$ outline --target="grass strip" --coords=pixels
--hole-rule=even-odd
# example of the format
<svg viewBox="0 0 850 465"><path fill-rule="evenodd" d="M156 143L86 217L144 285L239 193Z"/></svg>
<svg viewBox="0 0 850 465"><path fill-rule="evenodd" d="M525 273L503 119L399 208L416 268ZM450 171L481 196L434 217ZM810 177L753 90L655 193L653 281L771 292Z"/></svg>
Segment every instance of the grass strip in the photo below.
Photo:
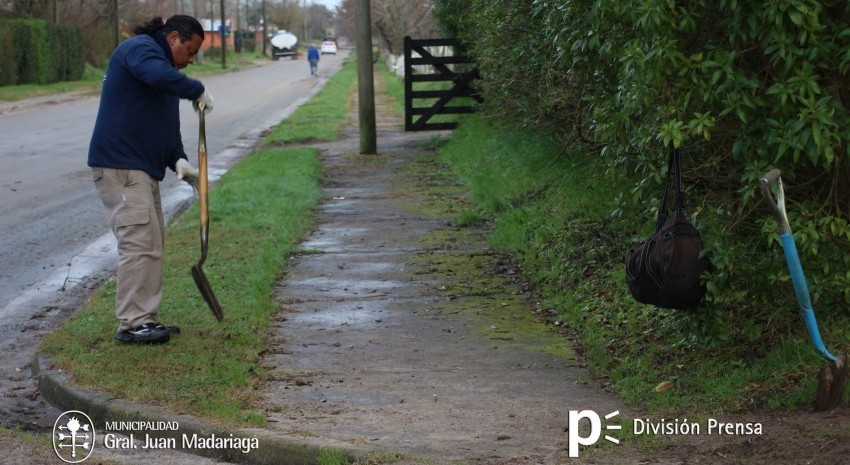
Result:
<svg viewBox="0 0 850 465"><path fill-rule="evenodd" d="M164 294L160 315L162 321L180 326L183 331L167 344L155 346L122 345L114 340L116 325L114 314L115 282L110 280L94 293L89 302L60 328L46 337L41 351L50 356L56 366L70 374L74 383L129 400L159 404L171 409L219 419L232 424L262 424L265 415L251 410L254 380L263 373L258 365L270 330L269 317L278 311L273 298L275 285L284 272L287 256L293 252L313 222L312 211L321 196L321 170L315 148L293 147L289 148L267 148L246 158L222 177L210 191L210 251L204 270L225 312L223 325L216 321L202 299L190 275L190 267L197 262L199 250L197 205L193 206L168 228L164 265ZM315 97L335 102L343 110L347 106L351 86L330 85L346 75L338 75ZM336 119L323 121L322 125L337 129L347 120L342 110Z"/></svg>
<svg viewBox="0 0 850 465"><path fill-rule="evenodd" d="M354 59L347 59L342 68L326 86L322 91L267 135L263 142L263 146L277 145L318 141L330 141L335 140L339 137L340 127L333 122L347 118L348 110L348 102L351 96L351 92L356 82L357 72Z"/></svg>

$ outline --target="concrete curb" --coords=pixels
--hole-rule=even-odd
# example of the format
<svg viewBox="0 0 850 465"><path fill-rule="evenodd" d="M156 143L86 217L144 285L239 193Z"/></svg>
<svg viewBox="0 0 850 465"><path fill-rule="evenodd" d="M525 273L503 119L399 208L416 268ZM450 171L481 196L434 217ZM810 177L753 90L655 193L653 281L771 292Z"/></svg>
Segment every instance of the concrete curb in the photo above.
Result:
<svg viewBox="0 0 850 465"><path fill-rule="evenodd" d="M103 394L72 387L67 374L60 370L52 369L49 358L36 355L31 365L40 393L46 401L63 411L78 410L88 415L92 420L97 431L103 431L107 422L172 422L180 426L178 430L146 430L137 431L153 438L173 438L178 446L176 450L238 464L253 465L318 465L321 452L329 450L346 457L350 462L368 454L372 450L358 449L348 444L325 444L320 439L283 437L258 428L227 428L210 421L188 415L176 414L159 407L110 398ZM257 447L247 453L238 447L206 448L188 448L183 446L183 437L195 435L202 438L232 438L234 444L252 443L256 440Z"/></svg>

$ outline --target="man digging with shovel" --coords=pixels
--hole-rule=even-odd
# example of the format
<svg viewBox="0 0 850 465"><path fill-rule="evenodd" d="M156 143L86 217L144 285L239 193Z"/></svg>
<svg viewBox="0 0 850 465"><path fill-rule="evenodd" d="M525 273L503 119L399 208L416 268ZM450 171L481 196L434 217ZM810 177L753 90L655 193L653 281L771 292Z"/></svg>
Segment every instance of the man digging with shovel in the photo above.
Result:
<svg viewBox="0 0 850 465"><path fill-rule="evenodd" d="M116 339L128 343L166 343L172 334L179 333L179 327L162 325L157 319L162 295L162 266L165 229L159 187L167 168L174 170L179 178L195 186L198 180L198 170L190 165L184 151L180 132L179 98L192 100L196 111L211 111L214 103L202 83L178 71L193 63L204 39L204 30L196 19L185 15L175 15L164 22L158 17L135 28L135 35L118 46L112 54L103 83L100 105L89 149L88 159L96 189L106 209L110 226L118 241L119 261L117 276L116 312L119 322Z"/></svg>

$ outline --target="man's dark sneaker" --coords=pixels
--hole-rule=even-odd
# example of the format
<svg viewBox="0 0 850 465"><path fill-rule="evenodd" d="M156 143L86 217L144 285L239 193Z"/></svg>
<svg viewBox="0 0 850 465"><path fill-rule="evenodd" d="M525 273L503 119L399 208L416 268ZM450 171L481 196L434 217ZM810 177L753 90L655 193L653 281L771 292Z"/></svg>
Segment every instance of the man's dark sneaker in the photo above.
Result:
<svg viewBox="0 0 850 465"><path fill-rule="evenodd" d="M164 325L160 323L156 323L156 329L161 330L167 331L170 334L180 334L181 331L179 326L173 325Z"/></svg>
<svg viewBox="0 0 850 465"><path fill-rule="evenodd" d="M156 323L146 323L146 324L127 330L117 332L115 338L121 342L130 343L161 343L168 342L170 338L170 334L167 330L158 328Z"/></svg>

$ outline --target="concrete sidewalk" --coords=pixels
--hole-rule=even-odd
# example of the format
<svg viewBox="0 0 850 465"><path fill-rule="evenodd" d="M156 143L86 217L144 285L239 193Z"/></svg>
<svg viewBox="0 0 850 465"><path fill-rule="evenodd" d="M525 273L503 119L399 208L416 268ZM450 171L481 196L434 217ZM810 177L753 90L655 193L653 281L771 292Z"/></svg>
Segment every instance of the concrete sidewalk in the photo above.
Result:
<svg viewBox="0 0 850 465"><path fill-rule="evenodd" d="M619 401L603 392L577 362L567 337L538 322L533 298L507 277L510 267L486 245L484 229L453 226L453 219L468 206L446 167L438 164L428 142L447 133L406 133L379 91L379 155L358 155L359 139L356 127L349 127L337 142L318 145L324 169L324 198L317 212L317 227L290 264L278 290L281 312L274 323L276 334L263 364L269 375L258 391L257 407L267 413L269 421L263 430L226 430L203 420L115 400L70 387L61 373L44 370L38 373L43 396L64 409L78 409L116 420L180 421L181 432L259 438L259 449L251 452L194 451L235 463L317 463L322 448L337 449L352 457L378 452L400 453L376 463L567 464L567 412L591 409L601 414L626 410Z"/></svg>
<svg viewBox="0 0 850 465"><path fill-rule="evenodd" d="M534 321L535 302L497 271L502 260L488 248L482 229L452 227L452 220L465 208L458 188L424 143L436 134L404 134L400 119L389 116L388 104L379 100L379 155L357 155L358 133L353 129L338 142L321 146L326 196L319 209L317 230L302 246L305 252L293 260L288 276L278 284L282 311L277 327L278 342L266 361L274 379L262 391L273 431L352 444L360 448L405 452L441 463L563 463L566 456L568 410L592 409L605 414L624 407L601 392L577 364L567 338Z"/></svg>

